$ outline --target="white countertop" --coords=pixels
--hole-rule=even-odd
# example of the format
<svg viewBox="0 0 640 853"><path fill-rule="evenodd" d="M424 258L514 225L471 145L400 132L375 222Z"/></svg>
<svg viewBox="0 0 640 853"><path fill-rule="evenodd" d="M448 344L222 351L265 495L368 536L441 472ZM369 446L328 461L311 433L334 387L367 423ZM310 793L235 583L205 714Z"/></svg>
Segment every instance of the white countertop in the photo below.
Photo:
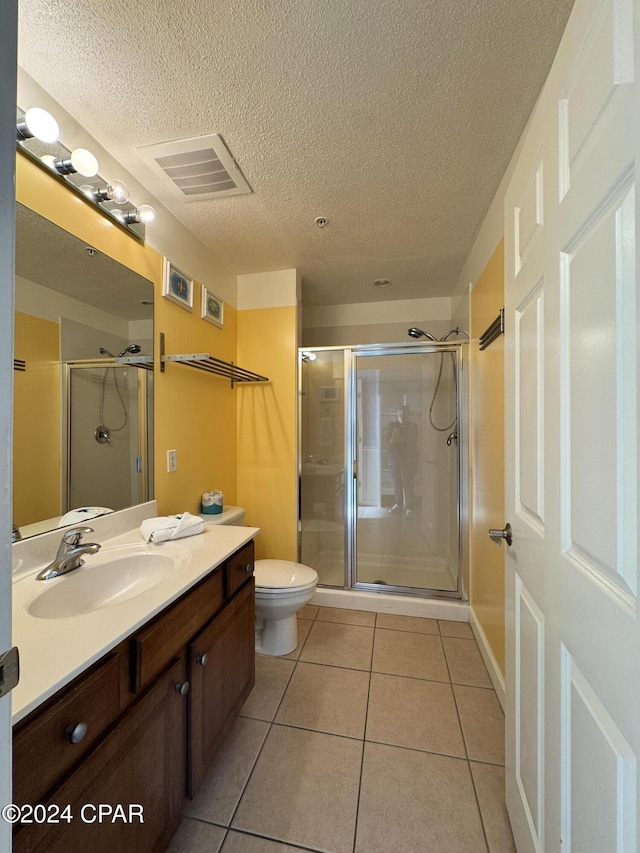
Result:
<svg viewBox="0 0 640 853"><path fill-rule="evenodd" d="M27 609L35 597L54 584L63 584L73 573L46 581L36 581L35 576L55 555L55 547L46 559L24 571L25 558L18 558L13 587L13 643L18 646L20 658L20 681L12 693L12 720L15 724L48 698L192 587L211 570L256 536L260 528L217 525L206 525L203 533L166 543L172 550L184 549L184 564L152 588L126 601L91 612L63 618L45 619L30 616ZM90 522L96 531L90 538L101 543L102 548L97 557L104 557L110 547L143 542L137 517L135 528L107 538L99 535L97 519ZM25 548L41 536L20 544L22 554L26 554ZM90 569L91 554L85 566L74 571L82 572ZM164 543L147 546L162 552ZM147 517L156 514L148 511Z"/></svg>

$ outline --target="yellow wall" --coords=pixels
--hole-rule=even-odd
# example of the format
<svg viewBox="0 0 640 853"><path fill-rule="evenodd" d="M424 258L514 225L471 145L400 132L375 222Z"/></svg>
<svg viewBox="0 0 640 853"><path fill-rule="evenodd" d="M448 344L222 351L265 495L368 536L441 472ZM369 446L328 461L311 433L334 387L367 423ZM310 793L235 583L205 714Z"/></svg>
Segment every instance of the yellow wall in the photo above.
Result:
<svg viewBox="0 0 640 853"><path fill-rule="evenodd" d="M148 246L130 236L49 172L19 153L17 159L17 200L21 203L153 282L155 291L154 317L156 368L154 379L155 391L155 493L160 514L185 510L199 512L201 492L215 488L223 490L227 504L236 502L236 391L231 391L227 380L185 366L169 364L164 374L158 370L159 332L166 332L166 354L204 351L223 360L235 360L236 334L236 313L229 305L225 305L223 330L211 325L200 317L200 285L195 284L193 312L189 312L162 297L163 257ZM166 469L166 451L175 448L178 453L178 471L169 475Z"/></svg>
<svg viewBox="0 0 640 853"><path fill-rule="evenodd" d="M295 306L242 310L238 312L238 363L243 367L269 377L269 383L245 385L238 388L238 504L246 508L247 524L262 527L256 542L256 554L258 558L296 559L297 547L296 403L297 399L296 369L297 361L297 310Z"/></svg>
<svg viewBox="0 0 640 853"><path fill-rule="evenodd" d="M497 549L488 536L489 527L504 527L504 337L500 337L481 353L478 348L477 338L495 320L504 304L504 245L501 241L471 292L470 401L471 444L470 449L471 487L470 592L471 604L502 673L504 674L504 547Z"/></svg>
<svg viewBox="0 0 640 853"><path fill-rule="evenodd" d="M14 357L26 361L26 371L14 371L13 506L13 520L19 527L60 514L61 489L60 472L60 376L59 327L57 323L16 312L14 326L15 338Z"/></svg>

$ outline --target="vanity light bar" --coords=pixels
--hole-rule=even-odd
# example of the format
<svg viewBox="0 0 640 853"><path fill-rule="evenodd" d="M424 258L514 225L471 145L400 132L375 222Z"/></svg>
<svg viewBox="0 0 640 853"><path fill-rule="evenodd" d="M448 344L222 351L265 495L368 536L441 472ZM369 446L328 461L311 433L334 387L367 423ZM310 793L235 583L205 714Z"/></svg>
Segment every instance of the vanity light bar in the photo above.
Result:
<svg viewBox="0 0 640 853"><path fill-rule="evenodd" d="M138 238L144 239L144 227L156 219L156 211L147 203L123 209L117 206L129 203L129 190L125 183L119 180L106 181L98 175L99 165L95 156L86 148L77 148L71 151L58 141L59 131L57 121L47 112L37 106L24 111L19 108L16 126L16 136L18 148L61 178L92 204ZM80 183L78 176L95 180L91 183Z"/></svg>

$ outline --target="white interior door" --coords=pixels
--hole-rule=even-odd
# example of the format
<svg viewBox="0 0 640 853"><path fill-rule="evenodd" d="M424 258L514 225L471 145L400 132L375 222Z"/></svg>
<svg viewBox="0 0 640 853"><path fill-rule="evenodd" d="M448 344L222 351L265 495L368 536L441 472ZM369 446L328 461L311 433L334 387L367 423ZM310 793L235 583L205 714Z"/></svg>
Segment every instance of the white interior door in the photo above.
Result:
<svg viewBox="0 0 640 853"><path fill-rule="evenodd" d="M0 4L0 29L3 47L0 53L0 78L3 82L0 88L0 400L0 482L2 486L0 493L0 654L11 647L11 542L9 532L12 519L11 483L12 435L13 408L12 403L13 371L14 241L14 188L17 44L18 0L7 0ZM0 808L11 801L11 693L0 699ZM11 851L11 825L0 819L0 851Z"/></svg>
<svg viewBox="0 0 640 853"><path fill-rule="evenodd" d="M640 748L640 631L638 623L638 444L637 343L638 337L635 173L638 142L638 88L634 77L640 4L634 0L578 0L546 87L534 114L506 199L505 263L506 345L506 508L515 538L507 553L507 802L519 853L538 851L573 853L630 853L638 849L638 755Z"/></svg>

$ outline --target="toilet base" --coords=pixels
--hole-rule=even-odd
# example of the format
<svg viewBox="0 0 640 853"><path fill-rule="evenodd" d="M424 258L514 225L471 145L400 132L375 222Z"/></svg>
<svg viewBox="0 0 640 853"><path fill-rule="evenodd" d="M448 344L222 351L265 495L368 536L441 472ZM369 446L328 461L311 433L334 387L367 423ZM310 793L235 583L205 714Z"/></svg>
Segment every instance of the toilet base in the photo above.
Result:
<svg viewBox="0 0 640 853"><path fill-rule="evenodd" d="M295 612L291 615L283 618L266 620L260 617L256 617L255 651L259 654L270 656L282 656L294 651L298 644L297 617Z"/></svg>

